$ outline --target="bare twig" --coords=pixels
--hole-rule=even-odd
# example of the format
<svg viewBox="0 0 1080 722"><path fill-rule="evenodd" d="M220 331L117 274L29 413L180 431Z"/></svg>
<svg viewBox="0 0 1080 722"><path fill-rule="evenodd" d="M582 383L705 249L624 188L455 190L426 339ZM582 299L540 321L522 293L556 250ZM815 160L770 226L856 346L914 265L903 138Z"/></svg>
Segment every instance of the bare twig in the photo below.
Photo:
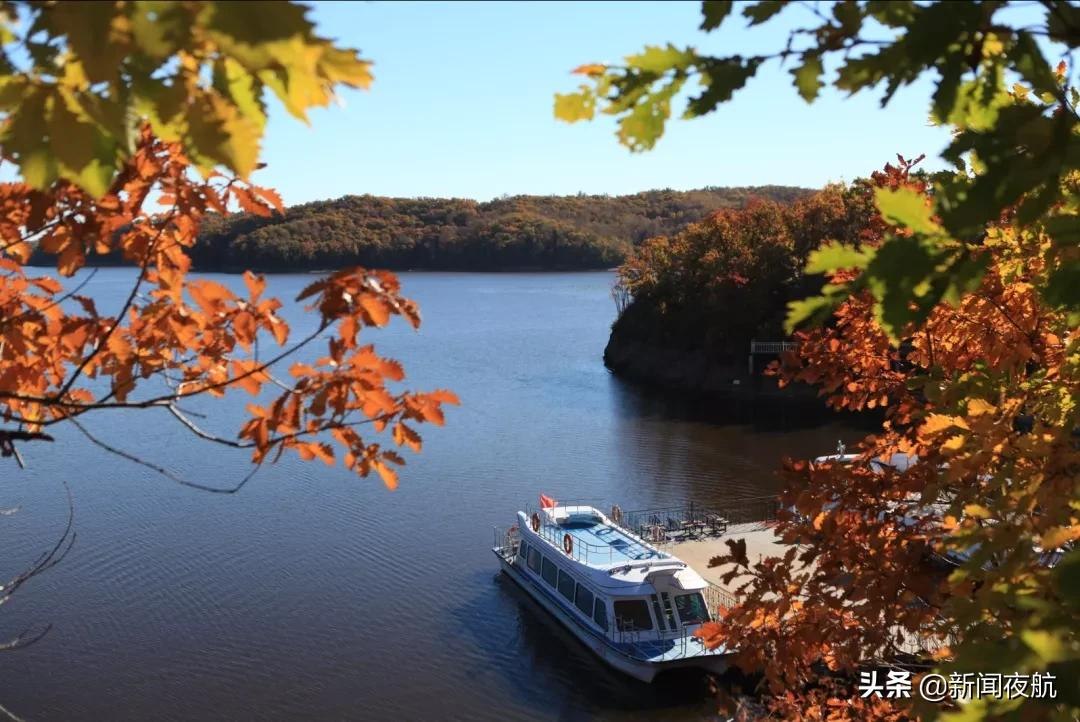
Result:
<svg viewBox="0 0 1080 722"><path fill-rule="evenodd" d="M62 481L68 502L68 517L62 534L51 548L39 556L28 568L0 586L0 607L10 600L17 590L30 580L60 563L70 551L76 539L76 533L74 529L74 506L70 489L66 483ZM26 628L0 645L0 652L22 649L35 643L44 637L52 628L52 624L48 624L36 629L32 625ZM21 719L0 705L0 713L15 720Z"/></svg>
<svg viewBox="0 0 1080 722"><path fill-rule="evenodd" d="M104 450L132 462L150 469L170 480L181 485L212 493L225 494L233 494L242 489L253 476L259 467L254 467L239 483L232 487L214 487L187 480L178 476L161 466L145 460L136 455L113 446L95 436L73 417L68 420L90 441Z"/></svg>

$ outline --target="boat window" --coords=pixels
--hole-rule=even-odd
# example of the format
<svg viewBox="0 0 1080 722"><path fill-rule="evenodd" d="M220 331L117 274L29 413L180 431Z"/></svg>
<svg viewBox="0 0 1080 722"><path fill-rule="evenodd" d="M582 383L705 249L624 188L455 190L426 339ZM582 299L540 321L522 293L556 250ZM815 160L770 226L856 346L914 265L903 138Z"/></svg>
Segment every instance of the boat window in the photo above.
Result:
<svg viewBox="0 0 1080 722"><path fill-rule="evenodd" d="M531 570L537 573L540 573L541 563L541 556L538 550L535 548L529 547L528 565Z"/></svg>
<svg viewBox="0 0 1080 722"><path fill-rule="evenodd" d="M543 565L542 576L545 581L553 587L556 587L557 567L551 560L544 556L543 561Z"/></svg>
<svg viewBox="0 0 1080 722"><path fill-rule="evenodd" d="M520 542L518 549L518 557L523 561L527 560L528 556L529 546L524 542Z"/></svg>
<svg viewBox="0 0 1080 722"><path fill-rule="evenodd" d="M709 615L701 593L692 593L690 594L677 595L675 598L675 604L681 623L685 625L701 623L709 620Z"/></svg>
<svg viewBox="0 0 1080 722"><path fill-rule="evenodd" d="M651 630L653 626L647 603L644 599L614 601L614 613L617 624L617 628L621 631L635 630L639 631L646 630Z"/></svg>
<svg viewBox="0 0 1080 722"><path fill-rule="evenodd" d="M664 617L662 615L657 595L653 595L651 598L656 620L662 631L664 628Z"/></svg>
<svg viewBox="0 0 1080 722"><path fill-rule="evenodd" d="M558 589L560 593L570 601L574 601L575 583L574 578L564 571L560 570L559 573Z"/></svg>
<svg viewBox="0 0 1080 722"><path fill-rule="evenodd" d="M666 591L660 594L662 605L665 615L665 620L667 628L673 630L677 628L676 617L672 605L671 597Z"/></svg>
<svg viewBox="0 0 1080 722"><path fill-rule="evenodd" d="M595 606L593 614L593 619L600 628L607 630L608 626L606 605L604 600L600 598L596 598L595 602Z"/></svg>
<svg viewBox="0 0 1080 722"><path fill-rule="evenodd" d="M593 612L594 596L590 590L579 584L576 589L575 604L587 618Z"/></svg>

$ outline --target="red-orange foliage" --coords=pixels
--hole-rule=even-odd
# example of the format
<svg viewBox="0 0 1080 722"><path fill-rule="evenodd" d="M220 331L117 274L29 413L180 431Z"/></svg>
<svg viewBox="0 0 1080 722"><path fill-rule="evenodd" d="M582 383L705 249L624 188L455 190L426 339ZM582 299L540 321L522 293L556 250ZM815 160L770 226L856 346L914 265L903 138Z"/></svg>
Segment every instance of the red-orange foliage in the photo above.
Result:
<svg viewBox="0 0 1080 722"><path fill-rule="evenodd" d="M278 314L282 302L264 297L265 279L246 272L247 295L239 295L214 280L188 278L190 261L186 251L194 242L201 218L210 211L224 213L232 200L249 212L268 214L282 205L275 192L214 173L199 181L178 145L157 140L144 129L137 150L102 197L96 198L63 179L44 191L19 183L0 183L0 238L5 257L0 258L0 416L19 427L0 432L4 453L13 453L16 440L48 439L47 428L99 409L164 407L196 434L251 450L256 464L291 449L302 458L335 462L334 439L343 451L344 466L364 476L374 470L390 488L398 483L394 467L405 463L396 451L364 438L357 429L369 424L376 433L390 428L394 445L421 449L415 423L443 424L442 404L458 402L451 392L418 393L391 390L405 376L401 366L358 341L365 326L382 326L398 315L415 327L421 322L416 304L401 296L398 280L390 273L356 268L338 272L305 288L297 300L308 301L319 320L313 333L290 343L290 329ZM69 277L83 265L87 254L118 252L141 269L128 298L115 315L103 315L91 299L47 276L30 277L23 265L32 251L32 240L58 256L58 271ZM281 386L281 393L267 405L248 405L251 416L234 439L220 439L198 428L176 403L201 393L219 397L236 388L256 396L269 384ZM271 366L326 334L327 352L312 365L294 364L289 384L273 376ZM135 392L140 383L153 378L164 380L169 388L139 396ZM106 389L86 379L107 379ZM270 338L278 350L265 352Z"/></svg>
<svg viewBox="0 0 1080 722"><path fill-rule="evenodd" d="M1080 334L1063 313L1045 307L1035 290L1050 273L1046 237L1009 216L990 229L980 249L990 266L979 287L953 304L937 304L924 324L909 324L897 348L878 324L868 292L853 295L838 308L831 326L798 334L803 344L778 370L782 383L800 381L820 386L828 404L838 409L885 409L883 428L862 441L856 464L787 462L778 534L790 547L785 556L752 563L735 550L713 562L728 568L727 578L743 580L741 603L701 632L707 644L733 646L739 666L762 674L776 715L784 719L887 720L937 712L917 699L863 701L845 681L861 666L919 661L944 673L983 670L1033 672L1070 658L1075 649L1075 621L1061 576L1056 577L1048 562L1080 537L1080 512L1074 502L1080 471L1080 450L1071 435L1079 423L1076 399L1080 397ZM902 166L874 177L879 185L926 191ZM1055 700L1028 700L1023 719L1049 719L1064 713ZM870 460L891 461L896 453L910 455L911 466L871 465ZM1008 710L1009 701L980 701L980 713Z"/></svg>
<svg viewBox="0 0 1080 722"><path fill-rule="evenodd" d="M662 330L680 336L681 343L704 344L715 357L736 356L742 361L748 339L780 337L787 301L816 292L820 280L804 276L807 255L829 238L858 242L871 214L872 202L867 188L860 184L846 189L837 185L787 204L760 198L750 200L744 207L718 211L672 236L652 238L636 249L619 269L620 283L638 300L629 315L639 314L644 310L657 312Z"/></svg>

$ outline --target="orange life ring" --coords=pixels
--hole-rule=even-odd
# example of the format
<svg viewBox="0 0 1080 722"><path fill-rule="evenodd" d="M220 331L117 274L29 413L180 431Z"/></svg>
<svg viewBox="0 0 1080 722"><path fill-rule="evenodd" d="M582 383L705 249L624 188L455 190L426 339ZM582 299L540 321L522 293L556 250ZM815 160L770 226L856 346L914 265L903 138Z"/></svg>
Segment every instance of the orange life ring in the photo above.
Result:
<svg viewBox="0 0 1080 722"><path fill-rule="evenodd" d="M563 540L563 548L566 554L568 555L572 554L573 548L573 539L569 533L565 533Z"/></svg>
<svg viewBox="0 0 1080 722"><path fill-rule="evenodd" d="M538 532L540 525L540 519L538 514L534 512L531 517L531 527L534 532Z"/></svg>

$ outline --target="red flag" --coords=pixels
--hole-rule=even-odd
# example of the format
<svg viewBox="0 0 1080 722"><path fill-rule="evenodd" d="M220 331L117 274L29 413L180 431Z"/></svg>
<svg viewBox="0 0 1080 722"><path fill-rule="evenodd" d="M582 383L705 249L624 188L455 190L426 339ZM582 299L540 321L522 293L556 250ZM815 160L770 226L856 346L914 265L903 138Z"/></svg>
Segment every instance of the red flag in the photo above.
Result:
<svg viewBox="0 0 1080 722"><path fill-rule="evenodd" d="M545 509L552 508L556 507L557 503L556 500L541 493L539 497L541 508Z"/></svg>

